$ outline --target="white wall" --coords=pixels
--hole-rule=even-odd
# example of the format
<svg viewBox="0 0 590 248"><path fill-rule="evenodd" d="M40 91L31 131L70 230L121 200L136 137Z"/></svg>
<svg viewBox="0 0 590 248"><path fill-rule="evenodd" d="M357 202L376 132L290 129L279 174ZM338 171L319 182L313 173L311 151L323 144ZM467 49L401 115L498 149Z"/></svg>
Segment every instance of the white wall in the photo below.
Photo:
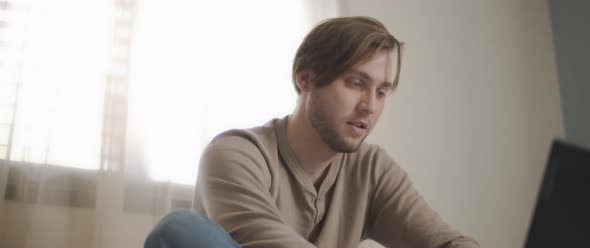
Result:
<svg viewBox="0 0 590 248"><path fill-rule="evenodd" d="M384 146L409 173L417 187L436 210L453 226L480 241L482 247L522 247L526 234L550 143L553 137L563 136L562 117L547 3L543 1L470 0L427 1L423 0L342 0L341 15L366 15L378 18L400 39L406 43L400 86L386 108L381 120L368 141Z"/></svg>

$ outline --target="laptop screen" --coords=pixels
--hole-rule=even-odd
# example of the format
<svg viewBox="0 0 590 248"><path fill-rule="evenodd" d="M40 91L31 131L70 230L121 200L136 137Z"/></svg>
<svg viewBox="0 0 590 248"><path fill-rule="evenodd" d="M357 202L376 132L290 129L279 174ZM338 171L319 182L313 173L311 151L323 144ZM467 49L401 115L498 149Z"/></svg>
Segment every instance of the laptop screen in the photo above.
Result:
<svg viewBox="0 0 590 248"><path fill-rule="evenodd" d="M525 248L590 247L590 151L562 141L555 141L552 146L551 152L545 170L544 176L531 223Z"/></svg>

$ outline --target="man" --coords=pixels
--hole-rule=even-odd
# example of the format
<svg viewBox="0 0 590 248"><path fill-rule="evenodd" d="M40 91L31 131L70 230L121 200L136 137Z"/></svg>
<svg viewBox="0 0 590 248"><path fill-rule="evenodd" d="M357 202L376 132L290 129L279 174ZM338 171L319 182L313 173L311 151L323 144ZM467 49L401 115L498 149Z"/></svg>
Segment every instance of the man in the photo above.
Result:
<svg viewBox="0 0 590 248"><path fill-rule="evenodd" d="M204 244L223 247L269 247L356 247L364 239L372 239L388 247L479 247L477 242L454 231L431 209L413 187L406 173L380 148L363 142L377 122L385 104L385 100L397 86L401 64L400 43L375 19L365 17L331 18L317 25L307 36L297 51L293 67L293 80L299 96L296 108L290 116L271 121L263 126L245 130L230 130L216 137L203 153L196 190L194 210L200 214L186 212L174 213L164 219L147 241L172 244L183 237L162 237L161 230L169 230L172 226L192 237L186 244ZM220 228L203 216L220 225L229 235ZM152 247L181 247L169 245Z"/></svg>

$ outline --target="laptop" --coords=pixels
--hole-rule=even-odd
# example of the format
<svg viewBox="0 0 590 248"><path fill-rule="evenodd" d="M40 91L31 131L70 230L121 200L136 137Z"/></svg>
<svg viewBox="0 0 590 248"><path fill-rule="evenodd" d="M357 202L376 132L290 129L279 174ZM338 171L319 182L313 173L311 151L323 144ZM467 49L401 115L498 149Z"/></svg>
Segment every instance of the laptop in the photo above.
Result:
<svg viewBox="0 0 590 248"><path fill-rule="evenodd" d="M533 216L530 225L526 242L524 248L552 248L575 247L590 247L590 150L562 141L554 141L546 166L545 171Z"/></svg>

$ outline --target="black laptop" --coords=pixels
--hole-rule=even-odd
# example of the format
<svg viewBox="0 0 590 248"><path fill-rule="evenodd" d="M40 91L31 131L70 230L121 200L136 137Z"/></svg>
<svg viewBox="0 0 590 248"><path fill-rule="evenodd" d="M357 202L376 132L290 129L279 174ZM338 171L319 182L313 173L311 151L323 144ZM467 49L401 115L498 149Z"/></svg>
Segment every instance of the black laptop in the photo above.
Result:
<svg viewBox="0 0 590 248"><path fill-rule="evenodd" d="M552 146L541 187L525 244L525 248L554 248L577 247L590 247L590 150L561 141L555 141Z"/></svg>

